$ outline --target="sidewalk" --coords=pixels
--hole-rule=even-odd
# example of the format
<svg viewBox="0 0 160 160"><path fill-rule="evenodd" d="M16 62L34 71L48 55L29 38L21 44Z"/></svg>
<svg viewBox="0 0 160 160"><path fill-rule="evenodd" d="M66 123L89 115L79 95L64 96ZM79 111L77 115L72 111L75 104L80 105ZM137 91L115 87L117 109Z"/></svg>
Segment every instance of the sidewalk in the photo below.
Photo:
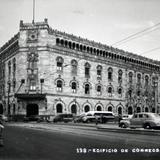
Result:
<svg viewBox="0 0 160 160"><path fill-rule="evenodd" d="M96 129L100 131L107 132L115 132L119 133L134 134L151 135L159 135L160 137L160 130L146 129L141 128L137 129L124 128L120 128L117 123L112 123L100 124L96 125L95 123L55 123L39 122L41 123L33 122L26 123L20 122L11 122L6 125L15 126L19 126L32 128L39 129L46 129L51 130L55 129L52 127L55 125L63 126L64 125L69 126L73 126L82 128L82 129L87 127Z"/></svg>

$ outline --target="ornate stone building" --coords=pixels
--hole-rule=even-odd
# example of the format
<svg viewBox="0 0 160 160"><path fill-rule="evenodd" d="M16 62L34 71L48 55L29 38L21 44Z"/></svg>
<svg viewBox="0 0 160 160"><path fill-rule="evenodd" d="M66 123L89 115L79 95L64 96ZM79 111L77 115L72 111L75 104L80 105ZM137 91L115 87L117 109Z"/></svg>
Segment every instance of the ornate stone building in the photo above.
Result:
<svg viewBox="0 0 160 160"><path fill-rule="evenodd" d="M150 112L160 112L160 104L159 99L160 93L159 89L160 77L160 62L156 61L105 45L79 37L52 29L48 24L47 18L44 22L30 23L25 23L21 20L19 32L0 49L0 114L17 115L54 115L58 113L70 113L79 114L91 110L105 110L112 111L117 114L123 114L143 111Z"/></svg>

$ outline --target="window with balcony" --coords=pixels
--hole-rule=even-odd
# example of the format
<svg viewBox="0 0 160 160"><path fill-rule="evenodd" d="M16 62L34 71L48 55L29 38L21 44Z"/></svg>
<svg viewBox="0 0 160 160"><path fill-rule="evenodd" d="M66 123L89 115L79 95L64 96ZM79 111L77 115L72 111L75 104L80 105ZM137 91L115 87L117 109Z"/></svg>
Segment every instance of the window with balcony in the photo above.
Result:
<svg viewBox="0 0 160 160"><path fill-rule="evenodd" d="M63 82L61 80L57 80L57 90L58 92L62 92L62 90Z"/></svg>
<svg viewBox="0 0 160 160"><path fill-rule="evenodd" d="M90 85L89 84L85 84L85 94L90 94Z"/></svg>
<svg viewBox="0 0 160 160"><path fill-rule="evenodd" d="M113 79L113 70L110 66L108 69L108 81L112 81Z"/></svg>
<svg viewBox="0 0 160 160"><path fill-rule="evenodd" d="M122 83L122 75L123 73L121 69L118 71L118 83Z"/></svg>
<svg viewBox="0 0 160 160"><path fill-rule="evenodd" d="M102 89L101 85L98 85L97 88L97 95L101 95L102 93Z"/></svg>
<svg viewBox="0 0 160 160"><path fill-rule="evenodd" d="M57 57L56 62L57 60L57 71L58 71L62 72L63 70L63 63L64 61L62 57Z"/></svg>
<svg viewBox="0 0 160 160"><path fill-rule="evenodd" d="M36 89L36 81L33 79L31 79L30 82L30 91L35 91Z"/></svg>
<svg viewBox="0 0 160 160"><path fill-rule="evenodd" d="M129 83L131 83L132 85L133 81L133 73L131 72L129 72Z"/></svg>
<svg viewBox="0 0 160 160"><path fill-rule="evenodd" d="M102 79L102 67L103 66L99 65L97 67L97 79L100 80Z"/></svg>
<svg viewBox="0 0 160 160"><path fill-rule="evenodd" d="M149 82L149 76L147 74L145 77L145 86L148 86Z"/></svg>
<svg viewBox="0 0 160 160"><path fill-rule="evenodd" d="M76 82L72 82L71 86L73 94L74 93L78 92L77 91L77 83Z"/></svg>
<svg viewBox="0 0 160 160"><path fill-rule="evenodd" d="M113 93L113 87L111 86L109 86L107 90L108 91L108 95L111 97Z"/></svg>
<svg viewBox="0 0 160 160"><path fill-rule="evenodd" d="M91 67L89 63L87 63L89 62L85 63L85 78L90 78L90 67Z"/></svg>
<svg viewBox="0 0 160 160"><path fill-rule="evenodd" d="M71 62L72 70L72 74L73 76L77 75L77 68L78 64L76 60L72 60Z"/></svg>
<svg viewBox="0 0 160 160"><path fill-rule="evenodd" d="M137 74L137 84L141 84L141 74Z"/></svg>

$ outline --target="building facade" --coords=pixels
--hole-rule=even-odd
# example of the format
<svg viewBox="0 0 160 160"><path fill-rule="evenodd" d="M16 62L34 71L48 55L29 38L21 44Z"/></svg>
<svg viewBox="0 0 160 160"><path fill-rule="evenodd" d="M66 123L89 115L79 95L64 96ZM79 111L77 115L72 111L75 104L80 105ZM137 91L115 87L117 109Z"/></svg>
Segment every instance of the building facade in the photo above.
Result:
<svg viewBox="0 0 160 160"><path fill-rule="evenodd" d="M48 24L47 18L44 22L28 23L20 22L19 32L0 49L0 114L15 115L55 115L59 113L69 113L78 114L92 110L101 110L112 111L116 114L131 114L142 111L160 113L160 104L159 100L160 94L159 86L160 80L160 62L140 56L128 52L79 37L52 29Z"/></svg>

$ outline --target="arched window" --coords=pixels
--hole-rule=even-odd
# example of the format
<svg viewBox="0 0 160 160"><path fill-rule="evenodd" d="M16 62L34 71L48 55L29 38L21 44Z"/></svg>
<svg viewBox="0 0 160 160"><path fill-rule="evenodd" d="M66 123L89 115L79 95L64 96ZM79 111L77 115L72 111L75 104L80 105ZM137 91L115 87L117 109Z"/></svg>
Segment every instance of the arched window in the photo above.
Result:
<svg viewBox="0 0 160 160"><path fill-rule="evenodd" d="M102 111L102 107L101 106L97 106L97 111Z"/></svg>
<svg viewBox="0 0 160 160"><path fill-rule="evenodd" d="M60 39L58 37L56 40L56 44L59 45L60 41Z"/></svg>
<svg viewBox="0 0 160 160"><path fill-rule="evenodd" d="M84 112L86 112L90 111L90 108L87 104L84 108Z"/></svg>
<svg viewBox="0 0 160 160"><path fill-rule="evenodd" d="M155 113L155 108L152 108L152 113Z"/></svg>
<svg viewBox="0 0 160 160"><path fill-rule="evenodd" d="M109 106L108 109L108 111L111 111L111 113L113 109L112 106Z"/></svg>
<svg viewBox="0 0 160 160"><path fill-rule="evenodd" d="M97 88L97 95L101 95L102 91L102 89L101 85L98 85Z"/></svg>
<svg viewBox="0 0 160 160"><path fill-rule="evenodd" d="M141 108L139 107L137 107L137 113L141 112Z"/></svg>
<svg viewBox="0 0 160 160"><path fill-rule="evenodd" d="M77 75L77 66L78 64L76 60L72 60L71 63L72 69L72 73L73 77L75 75Z"/></svg>
<svg viewBox="0 0 160 160"><path fill-rule="evenodd" d="M85 64L85 77L88 78L90 77L90 67L91 67L89 63L87 61Z"/></svg>
<svg viewBox="0 0 160 160"><path fill-rule="evenodd" d="M61 105L60 103L56 105L56 109L57 113L62 113L63 111L62 103Z"/></svg>
<svg viewBox="0 0 160 160"><path fill-rule="evenodd" d="M71 113L76 114L77 114L77 108L76 104L73 104L71 107Z"/></svg>
<svg viewBox="0 0 160 160"><path fill-rule="evenodd" d="M147 74L145 77L145 86L148 86L149 82L149 76Z"/></svg>
<svg viewBox="0 0 160 160"><path fill-rule="evenodd" d="M128 91L129 98L130 97L132 97L132 91L131 87Z"/></svg>
<svg viewBox="0 0 160 160"><path fill-rule="evenodd" d="M77 89L77 83L76 82L72 82L71 86L73 94L74 93L76 93Z"/></svg>
<svg viewBox="0 0 160 160"><path fill-rule="evenodd" d="M118 107L118 114L121 115L122 115L122 107Z"/></svg>
<svg viewBox="0 0 160 160"><path fill-rule="evenodd" d="M149 112L149 111L148 107L145 107L145 112Z"/></svg>
<svg viewBox="0 0 160 160"><path fill-rule="evenodd" d="M113 70L110 66L110 68L108 68L108 80L111 81L113 80Z"/></svg>
<svg viewBox="0 0 160 160"><path fill-rule="evenodd" d="M62 92L62 83L63 85L62 80L57 80L57 90L58 92Z"/></svg>
<svg viewBox="0 0 160 160"><path fill-rule="evenodd" d="M9 61L8 64L8 79L12 78L11 77L11 61Z"/></svg>
<svg viewBox="0 0 160 160"><path fill-rule="evenodd" d="M109 86L108 88L108 92L109 96L112 96L113 92L113 90L112 86Z"/></svg>
<svg viewBox="0 0 160 160"><path fill-rule="evenodd" d="M85 84L85 94L90 94L90 85L89 84Z"/></svg>
<svg viewBox="0 0 160 160"><path fill-rule="evenodd" d="M137 83L140 84L141 84L141 74L137 74Z"/></svg>
<svg viewBox="0 0 160 160"><path fill-rule="evenodd" d="M137 96L140 96L141 92L139 89L137 92Z"/></svg>
<svg viewBox="0 0 160 160"><path fill-rule="evenodd" d="M131 106L129 107L128 108L128 114L131 115L133 114L133 111Z"/></svg>
<svg viewBox="0 0 160 160"><path fill-rule="evenodd" d="M102 79L102 67L103 66L99 65L97 67L97 79Z"/></svg>
<svg viewBox="0 0 160 160"><path fill-rule="evenodd" d="M13 62L13 77L15 77L16 67L16 59L14 57Z"/></svg>
<svg viewBox="0 0 160 160"><path fill-rule="evenodd" d="M133 81L133 73L131 72L129 72L129 83L132 83Z"/></svg>
<svg viewBox="0 0 160 160"><path fill-rule="evenodd" d="M121 95L122 95L122 88L120 86L118 89L118 94Z"/></svg>
<svg viewBox="0 0 160 160"><path fill-rule="evenodd" d="M123 73L121 69L118 71L118 83L122 83L122 75Z"/></svg>
<svg viewBox="0 0 160 160"><path fill-rule="evenodd" d="M57 60L57 71L63 71L63 63L64 61L62 57L57 57L56 62Z"/></svg>

